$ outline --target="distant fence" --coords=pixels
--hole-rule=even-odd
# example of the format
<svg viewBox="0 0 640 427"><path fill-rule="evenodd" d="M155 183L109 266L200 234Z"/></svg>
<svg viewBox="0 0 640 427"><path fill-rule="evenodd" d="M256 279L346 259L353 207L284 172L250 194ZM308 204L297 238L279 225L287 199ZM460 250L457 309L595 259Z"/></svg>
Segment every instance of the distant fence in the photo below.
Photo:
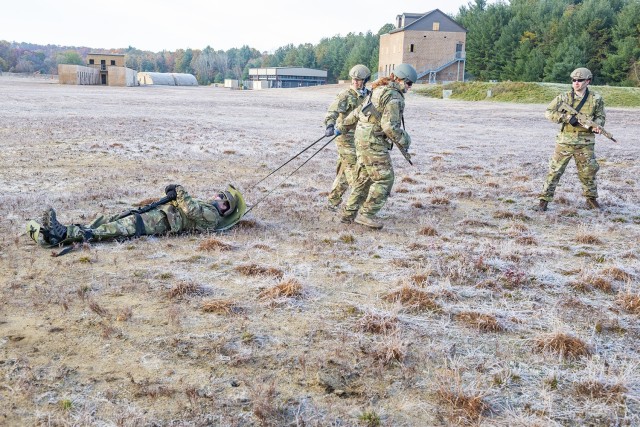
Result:
<svg viewBox="0 0 640 427"><path fill-rule="evenodd" d="M47 80L51 80L58 79L58 75L36 73L22 73L2 72L0 70L0 76L6 77L29 78Z"/></svg>

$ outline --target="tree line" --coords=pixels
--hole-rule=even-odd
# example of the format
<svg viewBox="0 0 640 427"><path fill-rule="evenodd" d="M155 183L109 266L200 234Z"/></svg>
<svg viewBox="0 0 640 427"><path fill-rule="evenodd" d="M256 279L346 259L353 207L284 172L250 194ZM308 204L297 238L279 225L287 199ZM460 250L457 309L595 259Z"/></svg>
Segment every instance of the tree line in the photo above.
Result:
<svg viewBox="0 0 640 427"><path fill-rule="evenodd" d="M474 0L461 7L453 19L467 29L466 64L467 78L485 81L493 80L566 82L571 69L586 65L594 74L594 84L640 86L640 0L522 0L500 1L488 4L487 0ZM366 64L374 73L378 67L379 36L393 30L393 25L387 23L375 35L371 32L324 38L317 44L286 45L271 53L261 52L248 46L226 50L216 50L209 46L202 49L179 49L175 51L149 52L131 47L104 52L125 54L126 66L138 71L193 73L200 84L220 83L226 78L247 80L249 68L287 66L299 66L327 70L329 83L348 78L348 70L357 63ZM74 48L49 45L45 46L0 41L0 70L4 71L57 74L57 64L85 64L86 54L92 50L86 47Z"/></svg>
<svg viewBox="0 0 640 427"><path fill-rule="evenodd" d="M512 0L508 3L500 2L488 4L486 0L476 0L461 8L455 20L467 29L466 71L479 80L567 82L570 71L581 66L589 68L594 75L594 83L615 85L640 86L640 0Z"/></svg>

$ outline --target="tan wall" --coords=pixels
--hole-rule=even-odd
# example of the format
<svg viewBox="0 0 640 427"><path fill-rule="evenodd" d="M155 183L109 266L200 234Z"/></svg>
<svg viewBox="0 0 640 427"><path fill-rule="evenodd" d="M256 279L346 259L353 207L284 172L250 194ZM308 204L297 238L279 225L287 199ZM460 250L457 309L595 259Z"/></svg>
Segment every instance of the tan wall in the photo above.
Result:
<svg viewBox="0 0 640 427"><path fill-rule="evenodd" d="M100 74L98 70L93 68L75 65L63 64L58 64L58 79L60 84L89 85L95 85L100 84Z"/></svg>
<svg viewBox="0 0 640 427"><path fill-rule="evenodd" d="M396 33L387 34L380 36L380 46L378 71L380 76L388 76L395 65L402 63L411 64L417 71L419 75L425 71L437 68L453 60L456 54L456 47L458 43L462 43L464 52L466 48L466 33L462 32L418 31L400 31ZM443 70L450 76L452 67L457 71L457 65ZM450 80L447 78L441 78L439 72L438 79ZM411 53L411 44L415 46Z"/></svg>
<svg viewBox="0 0 640 427"><path fill-rule="evenodd" d="M125 57L122 55L117 55L95 54L87 54L87 63L88 65L91 59L95 60L93 66L98 66L101 64L101 60L105 60L105 66L107 67L112 66L111 61L115 61L115 66L121 67L125 67Z"/></svg>
<svg viewBox="0 0 640 427"><path fill-rule="evenodd" d="M115 66L111 66L107 68L108 76L107 74L108 86L138 86L137 71L124 67Z"/></svg>

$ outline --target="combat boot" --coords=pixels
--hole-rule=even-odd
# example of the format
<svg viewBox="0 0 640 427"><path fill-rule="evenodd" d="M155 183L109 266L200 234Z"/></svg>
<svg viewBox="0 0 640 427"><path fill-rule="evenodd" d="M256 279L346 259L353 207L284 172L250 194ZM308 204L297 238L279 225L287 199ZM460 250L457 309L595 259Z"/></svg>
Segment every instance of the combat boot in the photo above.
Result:
<svg viewBox="0 0 640 427"><path fill-rule="evenodd" d="M601 207L595 198L586 198L586 205L587 209L601 209Z"/></svg>
<svg viewBox="0 0 640 427"><path fill-rule="evenodd" d="M329 200L327 203L326 208L331 211L336 212L337 212L338 209L340 205L340 200L339 202L334 204L333 202Z"/></svg>
<svg viewBox="0 0 640 427"><path fill-rule="evenodd" d="M363 215L359 215L355 218L355 222L373 229L377 229L378 230L383 228L383 224L369 217Z"/></svg>
<svg viewBox="0 0 640 427"><path fill-rule="evenodd" d="M50 244L54 245L58 244L64 240L67 236L67 227L58 222L56 217L56 213L54 209L50 208L45 214L43 218L43 225L47 232L47 239Z"/></svg>
<svg viewBox="0 0 640 427"><path fill-rule="evenodd" d="M535 209L538 211L542 211L540 212L547 211L548 207L548 201L544 200L541 199L537 208Z"/></svg>

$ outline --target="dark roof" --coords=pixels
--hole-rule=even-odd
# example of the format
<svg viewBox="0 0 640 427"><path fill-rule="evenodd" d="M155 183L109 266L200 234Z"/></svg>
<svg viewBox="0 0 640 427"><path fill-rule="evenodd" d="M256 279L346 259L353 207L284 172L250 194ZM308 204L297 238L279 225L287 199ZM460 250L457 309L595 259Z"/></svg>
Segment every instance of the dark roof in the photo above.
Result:
<svg viewBox="0 0 640 427"><path fill-rule="evenodd" d="M434 14L438 14L444 17L456 30L456 31L467 32L467 30L439 9L435 9L425 13L402 13L407 18L418 18L409 24L403 27L394 29L389 32L392 33L408 30L417 30L417 28L423 20L425 20L429 17Z"/></svg>

